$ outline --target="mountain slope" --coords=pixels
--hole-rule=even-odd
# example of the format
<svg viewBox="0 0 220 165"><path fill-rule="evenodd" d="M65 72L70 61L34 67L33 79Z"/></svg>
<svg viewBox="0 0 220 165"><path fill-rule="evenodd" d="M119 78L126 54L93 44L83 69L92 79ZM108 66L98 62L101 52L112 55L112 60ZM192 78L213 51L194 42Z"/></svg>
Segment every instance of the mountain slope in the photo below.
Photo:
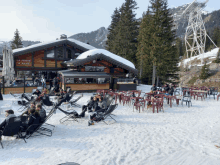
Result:
<svg viewBox="0 0 220 165"><path fill-rule="evenodd" d="M80 41L86 43L88 43L93 46L97 48L99 48L104 49L105 45L105 42L107 39L108 30L104 27L99 28L98 30L87 33L81 33L73 35L67 38L72 38Z"/></svg>

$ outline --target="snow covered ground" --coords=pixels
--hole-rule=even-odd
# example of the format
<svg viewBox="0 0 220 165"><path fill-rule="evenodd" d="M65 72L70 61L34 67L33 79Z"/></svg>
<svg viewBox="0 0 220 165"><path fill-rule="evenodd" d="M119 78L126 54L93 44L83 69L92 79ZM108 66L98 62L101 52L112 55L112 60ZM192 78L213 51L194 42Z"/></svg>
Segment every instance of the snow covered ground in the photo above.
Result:
<svg viewBox="0 0 220 165"><path fill-rule="evenodd" d="M190 58L186 59L183 60L183 65L186 66L186 65L191 63L189 62L195 60L200 60L202 58L208 58L212 59L216 58L219 48L216 48L212 50L203 54L202 54L195 56L194 56ZM201 66L201 64L200 64L196 66ZM181 64L182 63L179 63L179 67Z"/></svg>
<svg viewBox="0 0 220 165"><path fill-rule="evenodd" d="M0 149L0 165L54 165L67 162L75 162L84 165L169 165L187 165L191 164L196 165L220 165L220 150L213 145L220 145L220 112L219 107L220 103L211 97L204 101L198 100L192 100L193 107L188 108L186 105L182 106L178 106L174 103L172 109L164 102L165 112L153 113L149 110L140 113L137 111L133 112L133 107L119 105L117 109L114 113L118 122L107 126L103 123L97 123L89 127L87 119L83 119L78 122L71 122L64 125L58 122L64 116L61 112L57 112L48 122L56 126L52 137L35 137L28 139L26 144L24 141L6 137L3 138L4 149ZM4 95L4 100L0 106L11 107L15 110L19 107L11 104L13 98L9 95ZM84 105L92 94L84 94L83 98L79 100L79 104ZM150 86L142 85L138 87L144 92L150 92ZM4 118L3 113L0 117L0 123Z"/></svg>

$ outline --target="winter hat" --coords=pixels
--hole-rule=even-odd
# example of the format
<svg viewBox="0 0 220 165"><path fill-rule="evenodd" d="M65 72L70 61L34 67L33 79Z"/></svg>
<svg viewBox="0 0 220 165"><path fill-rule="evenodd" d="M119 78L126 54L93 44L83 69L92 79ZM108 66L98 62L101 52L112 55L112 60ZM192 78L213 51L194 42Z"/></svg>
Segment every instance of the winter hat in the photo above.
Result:
<svg viewBox="0 0 220 165"><path fill-rule="evenodd" d="M8 110L4 111L7 112L9 114L14 114L14 111L12 110Z"/></svg>

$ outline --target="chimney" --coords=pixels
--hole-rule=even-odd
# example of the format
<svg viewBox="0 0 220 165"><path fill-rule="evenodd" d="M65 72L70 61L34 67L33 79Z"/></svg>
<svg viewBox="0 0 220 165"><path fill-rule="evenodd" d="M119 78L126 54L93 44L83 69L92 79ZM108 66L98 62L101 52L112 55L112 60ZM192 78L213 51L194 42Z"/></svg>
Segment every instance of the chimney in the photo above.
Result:
<svg viewBox="0 0 220 165"><path fill-rule="evenodd" d="M60 39L67 39L67 35L63 34L60 36Z"/></svg>

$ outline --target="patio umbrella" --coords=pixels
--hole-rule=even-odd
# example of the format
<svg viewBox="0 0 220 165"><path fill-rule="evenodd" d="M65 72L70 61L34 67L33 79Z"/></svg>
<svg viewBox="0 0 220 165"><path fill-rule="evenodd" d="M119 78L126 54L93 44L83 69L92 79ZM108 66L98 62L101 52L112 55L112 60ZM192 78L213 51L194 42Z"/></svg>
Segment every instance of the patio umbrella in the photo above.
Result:
<svg viewBox="0 0 220 165"><path fill-rule="evenodd" d="M14 76L14 62L12 52L11 48L10 50L6 45L3 49L3 67L2 76L4 76L6 81L7 81L6 84L6 86L9 86L10 84L10 80L12 80Z"/></svg>
<svg viewBox="0 0 220 165"><path fill-rule="evenodd" d="M8 55L9 59L9 79L12 80L14 79L14 73L15 75L14 66L14 60L12 52L12 49L9 49L9 57Z"/></svg>

